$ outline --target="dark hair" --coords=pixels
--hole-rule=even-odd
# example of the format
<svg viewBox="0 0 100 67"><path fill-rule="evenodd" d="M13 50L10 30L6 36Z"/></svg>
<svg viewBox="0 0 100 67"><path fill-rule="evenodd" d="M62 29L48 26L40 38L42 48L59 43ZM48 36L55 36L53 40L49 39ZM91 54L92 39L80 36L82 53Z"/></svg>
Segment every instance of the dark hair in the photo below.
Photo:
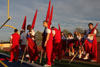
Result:
<svg viewBox="0 0 100 67"><path fill-rule="evenodd" d="M48 21L46 20L44 20L43 23L45 22L48 23Z"/></svg>
<svg viewBox="0 0 100 67"><path fill-rule="evenodd" d="M91 25L93 26L93 23L89 23L88 26Z"/></svg>
<svg viewBox="0 0 100 67"><path fill-rule="evenodd" d="M56 27L52 26L51 29L54 29Z"/></svg>
<svg viewBox="0 0 100 67"><path fill-rule="evenodd" d="M68 33L67 36L69 35L70 37L70 33Z"/></svg>
<svg viewBox="0 0 100 67"><path fill-rule="evenodd" d="M30 25L30 23L28 26L27 24L27 28L32 26Z"/></svg>
<svg viewBox="0 0 100 67"><path fill-rule="evenodd" d="M70 35L71 36L73 36L71 32Z"/></svg>
<svg viewBox="0 0 100 67"><path fill-rule="evenodd" d="M18 29L14 29L15 34L17 31L18 33Z"/></svg>
<svg viewBox="0 0 100 67"><path fill-rule="evenodd" d="M72 33L68 33L68 35L73 36Z"/></svg>

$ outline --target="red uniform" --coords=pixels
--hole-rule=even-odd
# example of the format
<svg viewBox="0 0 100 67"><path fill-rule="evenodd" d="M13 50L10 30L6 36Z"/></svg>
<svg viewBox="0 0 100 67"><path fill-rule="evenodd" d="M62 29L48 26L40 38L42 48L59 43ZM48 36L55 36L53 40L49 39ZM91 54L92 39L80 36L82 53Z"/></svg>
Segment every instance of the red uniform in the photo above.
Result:
<svg viewBox="0 0 100 67"><path fill-rule="evenodd" d="M50 37L46 44L46 48L47 60L48 58L47 63L49 65L51 65L51 58L53 46L53 37L52 32L50 28L46 28L45 32L45 36L43 37L46 37L48 33L50 33ZM45 38L44 40L46 40Z"/></svg>
<svg viewBox="0 0 100 67"><path fill-rule="evenodd" d="M53 43L53 50L52 59L55 60L57 55L58 55L58 60L61 60L62 50L61 39L61 35L60 31L56 28L55 28L52 30L56 33L54 33L53 32L54 36L53 40L54 38Z"/></svg>
<svg viewBox="0 0 100 67"><path fill-rule="evenodd" d="M38 53L36 52L38 52L36 43L35 43L33 39L35 39L30 36L30 34L27 34L28 47L28 49L30 57L30 61L36 61L38 58ZM33 34L32 30L31 32L28 32L32 34L31 35L33 35L32 32Z"/></svg>
<svg viewBox="0 0 100 67"><path fill-rule="evenodd" d="M78 47L79 45L79 41L77 40L75 40L75 47Z"/></svg>
<svg viewBox="0 0 100 67"><path fill-rule="evenodd" d="M67 40L69 48L72 47L73 47L73 37L69 37L71 38L67 38Z"/></svg>
<svg viewBox="0 0 100 67"><path fill-rule="evenodd" d="M97 44L96 35L92 37L92 40L91 37L87 37L89 38L85 41L85 50L87 54L88 52L91 56L92 60L97 60ZM96 31L95 29L93 33L97 34L96 33Z"/></svg>
<svg viewBox="0 0 100 67"><path fill-rule="evenodd" d="M93 41L92 45L93 43L92 48L92 58L93 60L97 60L97 43L96 36L95 34Z"/></svg>
<svg viewBox="0 0 100 67"><path fill-rule="evenodd" d="M77 36L77 39L75 41L75 47L81 46L82 44L81 39L82 38Z"/></svg>
<svg viewBox="0 0 100 67"><path fill-rule="evenodd" d="M16 55L15 60L17 61L18 60L19 52L19 45L20 35L18 33L14 33L14 35L13 33L11 37L12 43L10 57L11 55L10 60L11 61L13 61L14 57L14 52Z"/></svg>

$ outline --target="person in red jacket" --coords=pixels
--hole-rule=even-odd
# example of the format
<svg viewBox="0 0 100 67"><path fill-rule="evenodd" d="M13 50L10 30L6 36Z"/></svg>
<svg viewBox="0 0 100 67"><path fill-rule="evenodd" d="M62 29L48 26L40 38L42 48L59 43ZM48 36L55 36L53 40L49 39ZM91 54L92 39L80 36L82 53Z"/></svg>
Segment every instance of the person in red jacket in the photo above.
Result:
<svg viewBox="0 0 100 67"><path fill-rule="evenodd" d="M28 31L27 36L28 45L28 49L30 57L30 62L34 63L32 62L37 61L38 57L39 57L38 54L37 46L35 40L35 32L31 27L31 25L28 25L27 28Z"/></svg>
<svg viewBox="0 0 100 67"><path fill-rule="evenodd" d="M86 56L83 59L86 60L89 59L89 55L91 60L91 62L96 62L97 61L97 40L96 39L97 30L96 29L93 29L93 23L90 23L88 25L89 26L89 30L86 32L88 36L87 37L86 41L85 41L84 45L85 44L85 51L86 51ZM91 33L91 31L94 33ZM93 30L93 31L92 30Z"/></svg>
<svg viewBox="0 0 100 67"><path fill-rule="evenodd" d="M61 37L61 33L57 28L53 27L52 26L53 39L53 47L52 60L53 64L55 60L57 55L58 55L58 60L61 60L62 50Z"/></svg>
<svg viewBox="0 0 100 67"><path fill-rule="evenodd" d="M53 46L53 37L51 28L48 28L48 21L43 21L43 25L45 28L45 37L44 35L45 38L44 47L46 47L46 51L47 59L47 64L43 66L46 67L53 65L51 63L51 58Z"/></svg>
<svg viewBox="0 0 100 67"><path fill-rule="evenodd" d="M10 58L9 62L13 62L14 56L15 54L15 61L18 61L19 51L19 46L20 34L19 36L18 31L19 30L15 29L13 34L11 35L11 39L10 40L12 44L11 49Z"/></svg>

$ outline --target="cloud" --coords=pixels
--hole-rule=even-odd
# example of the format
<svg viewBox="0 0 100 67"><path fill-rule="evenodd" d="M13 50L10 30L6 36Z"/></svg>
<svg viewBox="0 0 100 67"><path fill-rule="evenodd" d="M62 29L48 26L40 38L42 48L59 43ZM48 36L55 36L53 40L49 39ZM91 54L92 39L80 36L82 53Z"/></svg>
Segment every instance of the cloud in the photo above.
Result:
<svg viewBox="0 0 100 67"><path fill-rule="evenodd" d="M51 0L53 5L54 5L54 11L52 25L57 27L58 23L61 24L61 28L63 29L67 29L73 32L74 30L74 28L79 27L83 27L81 28L86 29L88 28L87 25L89 22L93 22L95 24L98 22L100 22L100 0ZM49 1L50 0L10 0L10 16L12 16L12 18L7 24L11 25L19 29L20 30L22 23L24 19L24 16L27 16L27 24L31 24L35 13L35 10L38 9L38 14L35 27L35 30L43 31L42 21L45 19L47 9ZM7 0L0 0L0 27L7 18ZM4 33L4 39L8 38L12 32L13 30L9 28L2 28L4 29L0 30L0 34L1 32L3 33L1 34L0 35L0 39L3 35Z"/></svg>

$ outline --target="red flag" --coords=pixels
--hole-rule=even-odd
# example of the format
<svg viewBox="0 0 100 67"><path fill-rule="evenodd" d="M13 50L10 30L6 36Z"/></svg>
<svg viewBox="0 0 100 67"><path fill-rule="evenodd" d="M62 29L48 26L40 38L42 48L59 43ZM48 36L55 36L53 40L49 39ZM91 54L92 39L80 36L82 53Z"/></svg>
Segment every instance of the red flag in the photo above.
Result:
<svg viewBox="0 0 100 67"><path fill-rule="evenodd" d="M58 24L59 31L61 31L60 24Z"/></svg>
<svg viewBox="0 0 100 67"><path fill-rule="evenodd" d="M92 51L93 59L94 57L97 61L97 42L96 35L95 35L93 40L92 47ZM98 23L97 23L91 32L92 35L94 31L97 27Z"/></svg>
<svg viewBox="0 0 100 67"><path fill-rule="evenodd" d="M22 28L25 32L26 26L26 16L25 16L22 27Z"/></svg>
<svg viewBox="0 0 100 67"><path fill-rule="evenodd" d="M97 60L97 45L96 34L93 39L92 48L92 52L91 53L93 58L91 58ZM88 40L86 39L84 43L85 43L85 47L86 51L88 51L88 47L87 49L88 45L87 47ZM97 28L98 22L92 30L90 34L93 34L96 28Z"/></svg>
<svg viewBox="0 0 100 67"><path fill-rule="evenodd" d="M52 4L51 13L50 18L52 22L53 14L53 6Z"/></svg>
<svg viewBox="0 0 100 67"><path fill-rule="evenodd" d="M49 0L48 11L47 9L46 21L48 21L50 16L50 10L51 4L51 0Z"/></svg>
<svg viewBox="0 0 100 67"><path fill-rule="evenodd" d="M52 22L53 14L53 6L52 4L51 12L48 24L48 26L49 28L52 23L50 22Z"/></svg>
<svg viewBox="0 0 100 67"><path fill-rule="evenodd" d="M91 32L91 35L97 27L98 23L97 23Z"/></svg>
<svg viewBox="0 0 100 67"><path fill-rule="evenodd" d="M38 10L36 10L33 20L32 25L32 30L34 28L37 15Z"/></svg>

